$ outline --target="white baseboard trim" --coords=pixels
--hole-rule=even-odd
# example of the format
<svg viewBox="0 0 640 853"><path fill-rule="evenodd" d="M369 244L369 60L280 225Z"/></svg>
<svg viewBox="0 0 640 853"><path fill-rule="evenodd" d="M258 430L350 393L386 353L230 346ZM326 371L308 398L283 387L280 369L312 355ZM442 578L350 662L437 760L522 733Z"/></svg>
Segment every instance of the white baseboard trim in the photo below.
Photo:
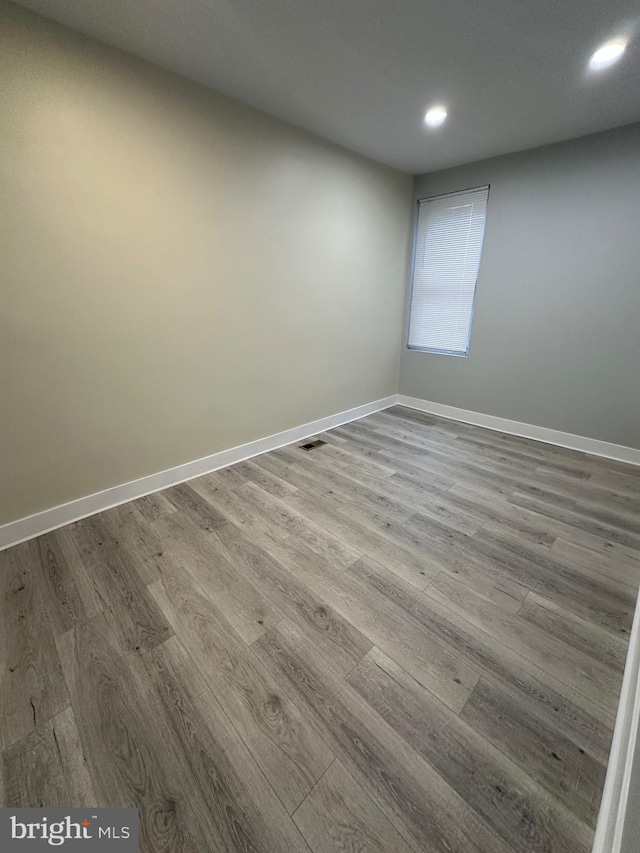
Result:
<svg viewBox="0 0 640 853"><path fill-rule="evenodd" d="M329 416L229 449L74 500L0 526L0 551L73 522L129 501L197 477L306 438L395 405L397 394Z"/></svg>
<svg viewBox="0 0 640 853"><path fill-rule="evenodd" d="M537 426L398 394L394 395L263 438L126 483L95 493L0 526L0 551L70 523L118 505L297 441L395 405L400 405L455 420L640 466L640 450Z"/></svg>
<svg viewBox="0 0 640 853"><path fill-rule="evenodd" d="M543 442L635 465L640 465L640 449L633 448L530 424L520 422L424 400L399 394L397 398L397 404L443 417Z"/></svg>
<svg viewBox="0 0 640 853"><path fill-rule="evenodd" d="M630 819L637 819L636 815L628 813L629 795L632 784L637 788L640 769L640 743L638 739L640 720L640 595L637 600L631 633L606 776L593 846L592 853L623 853L637 850L637 837L633 846L626 847L629 843L627 828Z"/></svg>

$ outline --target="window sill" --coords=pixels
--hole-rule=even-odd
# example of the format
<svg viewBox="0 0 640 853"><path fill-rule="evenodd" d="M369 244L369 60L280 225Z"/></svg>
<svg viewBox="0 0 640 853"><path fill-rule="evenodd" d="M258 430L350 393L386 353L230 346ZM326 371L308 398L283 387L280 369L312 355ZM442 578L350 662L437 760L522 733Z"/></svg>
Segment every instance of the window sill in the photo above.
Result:
<svg viewBox="0 0 640 853"><path fill-rule="evenodd" d="M414 347L408 346L405 348L409 351L451 356L455 357L464 358L468 357L468 351L463 353L463 352L450 351L431 348Z"/></svg>

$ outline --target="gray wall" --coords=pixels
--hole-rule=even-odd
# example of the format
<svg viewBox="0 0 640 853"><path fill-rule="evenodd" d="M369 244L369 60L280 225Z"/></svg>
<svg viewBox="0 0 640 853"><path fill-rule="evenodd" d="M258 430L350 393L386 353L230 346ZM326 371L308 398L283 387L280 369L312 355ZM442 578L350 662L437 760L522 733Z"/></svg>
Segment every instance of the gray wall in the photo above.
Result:
<svg viewBox="0 0 640 853"><path fill-rule="evenodd" d="M640 124L579 139L418 177L415 184L416 199L490 183L491 189L469 354L467 359L403 350L399 392L414 397L633 447L640 448Z"/></svg>
<svg viewBox="0 0 640 853"><path fill-rule="evenodd" d="M412 178L374 163L277 120L0 0L0 482L0 523L396 393L410 232Z"/></svg>

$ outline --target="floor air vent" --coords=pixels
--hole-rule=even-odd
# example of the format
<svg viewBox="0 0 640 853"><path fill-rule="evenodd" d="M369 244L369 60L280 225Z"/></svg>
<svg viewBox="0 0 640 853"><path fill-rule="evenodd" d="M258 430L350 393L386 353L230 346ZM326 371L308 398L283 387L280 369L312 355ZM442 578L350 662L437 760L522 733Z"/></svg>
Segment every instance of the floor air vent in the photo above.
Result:
<svg viewBox="0 0 640 853"><path fill-rule="evenodd" d="M321 446L326 445L325 441L319 439L302 445L301 444L300 448L308 451Z"/></svg>

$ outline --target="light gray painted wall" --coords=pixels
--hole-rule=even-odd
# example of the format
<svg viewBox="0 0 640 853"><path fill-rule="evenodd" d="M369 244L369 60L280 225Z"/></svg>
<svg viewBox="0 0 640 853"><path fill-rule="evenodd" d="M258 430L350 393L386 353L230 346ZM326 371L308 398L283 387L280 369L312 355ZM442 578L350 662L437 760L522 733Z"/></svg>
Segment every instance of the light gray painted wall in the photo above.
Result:
<svg viewBox="0 0 640 853"><path fill-rule="evenodd" d="M410 230L412 179L199 86L0 0L0 524L71 500L396 393Z"/></svg>
<svg viewBox="0 0 640 853"><path fill-rule="evenodd" d="M416 199L486 184L491 186L482 260L479 275L469 356L462 358L404 350L401 362L400 392L414 397L634 447L640 446L640 124L415 178Z"/></svg>

